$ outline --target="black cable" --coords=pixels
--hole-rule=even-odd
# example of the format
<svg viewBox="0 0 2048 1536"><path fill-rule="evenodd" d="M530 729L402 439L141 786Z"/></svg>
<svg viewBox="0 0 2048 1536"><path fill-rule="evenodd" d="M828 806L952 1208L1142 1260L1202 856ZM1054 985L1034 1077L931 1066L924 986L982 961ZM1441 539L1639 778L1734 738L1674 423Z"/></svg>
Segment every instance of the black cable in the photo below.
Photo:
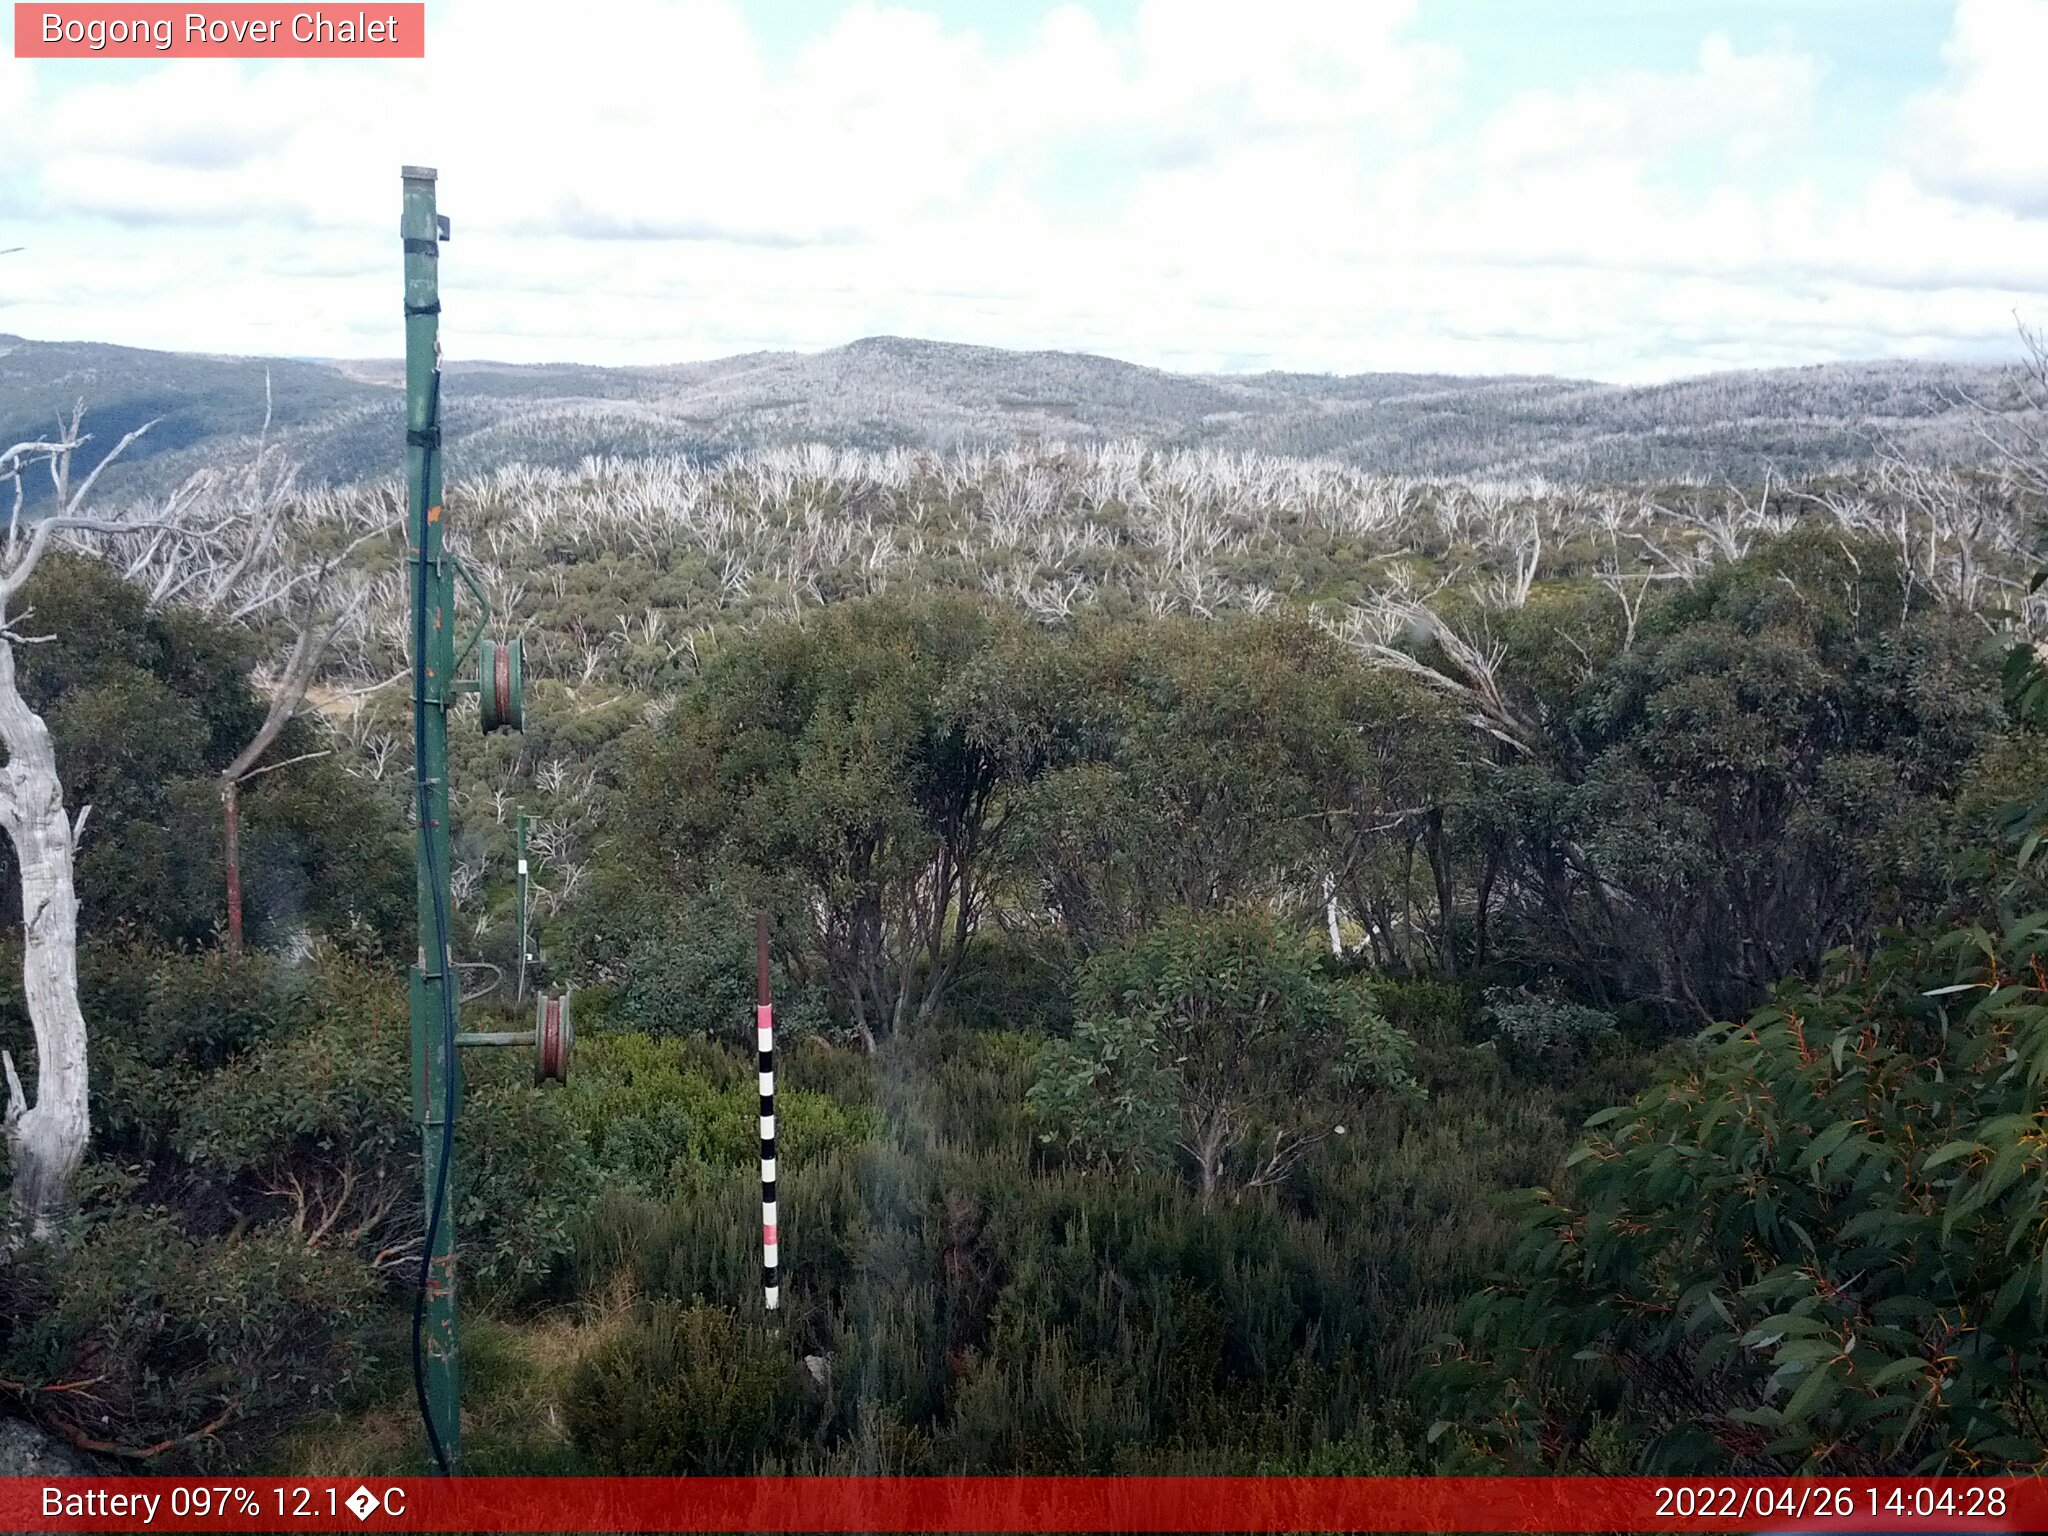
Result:
<svg viewBox="0 0 2048 1536"><path fill-rule="evenodd" d="M423 445L419 490L422 519L416 562L414 609L414 737L417 808L422 850L433 900L437 966L440 970L444 1036L445 1088L440 1156L429 1212L411 1335L411 1362L418 1406L433 1456L442 1475L453 1472L427 1397L423 1350L423 1332L435 1245L446 1202L448 1170L452 1159L456 1093L456 1014L450 989L448 924L431 830L431 792L423 772L426 743L425 647L427 643L428 579L426 521L432 461L437 445ZM438 361L431 382L428 432L437 434L440 381Z"/></svg>

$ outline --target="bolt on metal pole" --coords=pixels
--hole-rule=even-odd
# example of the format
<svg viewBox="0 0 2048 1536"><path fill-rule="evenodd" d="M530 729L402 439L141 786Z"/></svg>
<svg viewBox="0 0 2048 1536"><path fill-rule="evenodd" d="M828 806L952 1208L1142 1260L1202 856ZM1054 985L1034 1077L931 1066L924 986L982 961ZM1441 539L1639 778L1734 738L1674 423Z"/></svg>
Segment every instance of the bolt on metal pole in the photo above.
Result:
<svg viewBox="0 0 2048 1536"><path fill-rule="evenodd" d="M428 1229L415 1322L414 1360L420 1404L431 1449L444 1471L459 1471L460 1452L455 1223L452 1208L453 1121L459 1088L454 1015L459 998L452 964L447 725L455 662L454 569L444 550L440 413L438 254L447 227L436 212L436 171L408 166L402 172L409 561L413 602L413 681L418 893L418 955L411 980L414 1097L421 1137Z"/></svg>

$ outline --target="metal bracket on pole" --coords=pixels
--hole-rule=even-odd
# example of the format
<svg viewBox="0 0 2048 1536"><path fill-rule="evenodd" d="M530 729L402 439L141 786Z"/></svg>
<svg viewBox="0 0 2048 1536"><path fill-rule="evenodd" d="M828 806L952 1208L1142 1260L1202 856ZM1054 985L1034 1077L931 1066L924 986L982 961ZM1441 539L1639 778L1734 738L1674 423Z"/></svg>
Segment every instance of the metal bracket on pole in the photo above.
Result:
<svg viewBox="0 0 2048 1536"><path fill-rule="evenodd" d="M455 670L459 671L476 651L486 631L493 612L488 596L461 557L450 555L456 574L476 599L479 609L475 627L457 652L454 664ZM468 692L478 684L458 683L457 687Z"/></svg>
<svg viewBox="0 0 2048 1536"><path fill-rule="evenodd" d="M471 1047L527 1047L535 1052L535 1084L547 1081L566 1082L573 1043L573 1030L570 1007L572 994L567 992L557 997L540 996L538 1002L535 1026L530 1030L467 1032L456 1035L456 1045Z"/></svg>

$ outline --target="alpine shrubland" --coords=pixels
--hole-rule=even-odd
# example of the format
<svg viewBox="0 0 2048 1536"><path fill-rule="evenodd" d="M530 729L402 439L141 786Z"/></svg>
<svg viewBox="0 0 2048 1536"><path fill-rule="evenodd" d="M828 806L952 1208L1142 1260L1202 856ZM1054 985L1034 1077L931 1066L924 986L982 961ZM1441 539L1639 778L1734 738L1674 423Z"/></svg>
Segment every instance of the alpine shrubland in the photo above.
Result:
<svg viewBox="0 0 2048 1536"><path fill-rule="evenodd" d="M2046 490L2026 417L1991 416L2010 453L1946 470L1894 455L1821 477L1615 485L1388 478L1330 462L1116 443L974 451L790 449L495 470L451 485L448 518L532 678L523 737L454 732L456 936L482 1014L510 1012L516 815L529 810L540 983L577 988L578 1054L567 1086L532 1089L513 1062L471 1061L457 1214L478 1350L471 1464L481 1470L1394 1472L1451 1469L1908 1472L2037 1466L2047 1408L2041 921L2035 838L2046 820L2032 531ZM91 534L39 576L46 612L89 603L112 617L24 655L67 778L102 805L80 861L82 990L95 1051L92 1159L67 1225L12 1252L0 1379L15 1408L110 1457L341 1471L418 1465L401 1337L420 1218L402 970L409 892L404 592L387 485L299 490L290 527L307 560L346 558L359 600L280 756L320 753L256 782L246 802L250 951L224 952L216 780L277 683L265 637L125 584L150 567ZM753 913L766 912L781 1019L783 1320L760 1312L750 986Z"/></svg>

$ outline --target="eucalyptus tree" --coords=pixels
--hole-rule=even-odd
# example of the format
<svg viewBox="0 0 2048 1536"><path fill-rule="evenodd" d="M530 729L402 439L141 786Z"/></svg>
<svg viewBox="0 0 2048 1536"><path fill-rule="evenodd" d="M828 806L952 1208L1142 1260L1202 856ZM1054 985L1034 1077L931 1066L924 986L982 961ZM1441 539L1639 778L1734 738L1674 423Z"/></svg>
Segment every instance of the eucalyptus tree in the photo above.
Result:
<svg viewBox="0 0 2048 1536"><path fill-rule="evenodd" d="M1645 1003L1668 1018L1702 1024L1752 1007L1781 976L1815 973L1829 949L1930 913L1948 894L1938 852L1946 809L1966 768L2001 729L1995 670L1982 653L1982 626L1912 581L1888 548L1817 523L1758 543L1745 557L1650 598L1633 630L1597 592L1565 593L1508 629L1515 686L1544 724L1541 756L1503 762L1485 777L1485 811L1504 851L1502 896L1520 958L1564 974L1596 1001Z"/></svg>
<svg viewBox="0 0 2048 1536"><path fill-rule="evenodd" d="M1134 940L1093 958L1080 974L1078 1023L1071 1039L1053 1043L1029 1098L1048 1139L1111 1167L1182 1166L1188 1170L1203 1201L1279 1186L1319 1144L1345 1131L1375 1093L1421 1094L1409 1067L1412 1043L1378 1013L1359 979L1325 975L1304 937L1257 909L1172 913Z"/></svg>
<svg viewBox="0 0 2048 1536"><path fill-rule="evenodd" d="M1459 1433L1524 1466L1584 1468L1596 1403L1627 1428L1641 1470L1880 1475L2040 1471L2048 1390L2048 1254L2041 1218L2048 1176L2039 1144L2040 1089L2048 1070L2042 967L2043 913L1899 943L1866 960L1841 952L1816 983L1790 982L1747 1020L1718 1025L1634 1101L1593 1117L1568 1181L1519 1196L1520 1230L1499 1280L1471 1302L1434 1386Z"/></svg>
<svg viewBox="0 0 2048 1536"><path fill-rule="evenodd" d="M1030 675L1019 658L1031 643L1018 620L953 599L910 605L885 600L834 606L733 641L711 655L637 757L623 809L633 824L629 856L677 895L720 890L773 913L778 951L799 984L822 984L865 1046L938 1010L989 904L1010 833L1009 789L1039 772L1056 748L1057 722L1043 719L1058 691L1047 674Z"/></svg>
<svg viewBox="0 0 2048 1536"><path fill-rule="evenodd" d="M1071 747L1017 797L1036 902L1087 949L1103 948L1131 938L1170 910L1220 907L1239 900L1321 905L1323 876L1331 873L1332 839L1346 823L1355 786L1370 765L1377 733L1389 724L1368 673L1314 626L1295 619L1174 620L1094 625L1073 641Z"/></svg>

